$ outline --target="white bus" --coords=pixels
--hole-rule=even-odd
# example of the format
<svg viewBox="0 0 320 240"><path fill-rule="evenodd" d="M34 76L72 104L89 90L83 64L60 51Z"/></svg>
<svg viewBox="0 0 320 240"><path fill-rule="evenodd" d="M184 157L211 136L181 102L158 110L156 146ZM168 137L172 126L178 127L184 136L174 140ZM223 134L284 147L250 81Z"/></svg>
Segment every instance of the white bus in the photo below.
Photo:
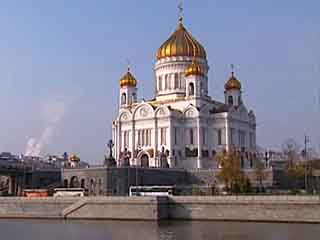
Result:
<svg viewBox="0 0 320 240"><path fill-rule="evenodd" d="M53 196L56 197L84 197L86 194L86 192L84 188L56 188L55 187Z"/></svg>
<svg viewBox="0 0 320 240"><path fill-rule="evenodd" d="M174 186L130 186L129 191L129 196L168 196L173 195Z"/></svg>

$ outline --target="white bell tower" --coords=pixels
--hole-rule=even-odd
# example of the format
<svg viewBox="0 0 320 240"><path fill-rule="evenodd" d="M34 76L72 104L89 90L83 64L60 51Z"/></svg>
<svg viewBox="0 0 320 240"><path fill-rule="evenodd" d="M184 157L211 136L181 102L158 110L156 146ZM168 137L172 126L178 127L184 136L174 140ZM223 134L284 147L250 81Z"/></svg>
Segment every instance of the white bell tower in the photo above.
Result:
<svg viewBox="0 0 320 240"><path fill-rule="evenodd" d="M232 69L230 78L228 80L225 85L225 104L234 106L238 106L242 104L241 88L241 84L239 80L235 77L234 70L234 66L232 63L231 68Z"/></svg>
<svg viewBox="0 0 320 240"><path fill-rule="evenodd" d="M137 102L137 81L130 71L130 67L128 67L127 71L124 76L120 79L120 100L119 98L120 103L120 107L125 107Z"/></svg>

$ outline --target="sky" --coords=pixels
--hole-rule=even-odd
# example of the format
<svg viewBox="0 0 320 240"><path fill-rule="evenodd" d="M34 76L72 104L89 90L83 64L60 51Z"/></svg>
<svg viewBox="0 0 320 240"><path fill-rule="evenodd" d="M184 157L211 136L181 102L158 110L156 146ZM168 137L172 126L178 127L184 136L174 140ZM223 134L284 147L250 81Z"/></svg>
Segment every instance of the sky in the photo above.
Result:
<svg viewBox="0 0 320 240"><path fill-rule="evenodd" d="M0 152L7 151L17 154L26 152L28 146L41 145L41 153L60 154L66 151L79 154L80 158L93 164L101 163L106 149L105 144L111 136L111 123L116 116L118 104L119 80L125 71L129 59L132 71L138 80L139 98L152 98L154 93L154 74L153 69L156 51L175 29L178 17L178 0L163 0L159 1L141 0L31 0L27 1L15 0L2 0L0 10L0 136ZM206 49L210 66L209 79L209 92L214 99L223 100L223 86L230 73L230 64L235 64L237 77L242 83L245 104L257 114L257 144L265 148L280 149L283 142L288 138L292 138L302 145L305 134L309 136L310 146L320 151L320 17L320 0L270 0L266 1L246 0L198 0L184 0L184 24L191 33Z"/></svg>

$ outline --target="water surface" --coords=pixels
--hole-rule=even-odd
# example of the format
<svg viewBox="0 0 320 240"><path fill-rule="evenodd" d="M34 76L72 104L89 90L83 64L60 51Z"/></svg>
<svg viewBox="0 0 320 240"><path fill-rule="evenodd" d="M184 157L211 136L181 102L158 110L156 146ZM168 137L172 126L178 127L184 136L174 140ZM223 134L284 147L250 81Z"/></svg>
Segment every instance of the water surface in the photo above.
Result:
<svg viewBox="0 0 320 240"><path fill-rule="evenodd" d="M121 221L57 221L53 220L47 221L23 220L0 220L0 233L1 239L24 240L35 240L39 239L48 240L123 240L127 239L134 240L187 240L191 239L204 240L285 240L320 239L320 225L302 224L249 223L223 222L163 222L159 224L154 222L132 221L133 222Z"/></svg>

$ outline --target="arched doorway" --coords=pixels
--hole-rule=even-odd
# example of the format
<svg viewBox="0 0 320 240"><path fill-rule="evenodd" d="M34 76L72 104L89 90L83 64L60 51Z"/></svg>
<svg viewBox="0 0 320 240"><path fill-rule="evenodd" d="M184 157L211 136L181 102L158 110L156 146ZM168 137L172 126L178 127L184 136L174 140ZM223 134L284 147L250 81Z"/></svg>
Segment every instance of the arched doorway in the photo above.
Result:
<svg viewBox="0 0 320 240"><path fill-rule="evenodd" d="M64 179L63 187L66 188L70 187L68 185L68 179Z"/></svg>
<svg viewBox="0 0 320 240"><path fill-rule="evenodd" d="M79 180L77 176L73 176L70 181L70 188L79 188L79 184L80 186L79 181Z"/></svg>
<svg viewBox="0 0 320 240"><path fill-rule="evenodd" d="M95 195L96 193L96 183L95 179L91 178L93 179L90 179L89 192L90 195Z"/></svg>
<svg viewBox="0 0 320 240"><path fill-rule="evenodd" d="M103 190L102 189L102 179L99 179L98 182L98 193L96 194L101 195L102 195Z"/></svg>
<svg viewBox="0 0 320 240"><path fill-rule="evenodd" d="M148 168L149 166L149 156L147 154L143 154L141 157L141 167L145 167Z"/></svg>
<svg viewBox="0 0 320 240"><path fill-rule="evenodd" d="M81 179L81 188L85 188L85 179Z"/></svg>
<svg viewBox="0 0 320 240"><path fill-rule="evenodd" d="M194 94L194 83L190 82L192 83L189 83L188 90L189 96L193 96Z"/></svg>

